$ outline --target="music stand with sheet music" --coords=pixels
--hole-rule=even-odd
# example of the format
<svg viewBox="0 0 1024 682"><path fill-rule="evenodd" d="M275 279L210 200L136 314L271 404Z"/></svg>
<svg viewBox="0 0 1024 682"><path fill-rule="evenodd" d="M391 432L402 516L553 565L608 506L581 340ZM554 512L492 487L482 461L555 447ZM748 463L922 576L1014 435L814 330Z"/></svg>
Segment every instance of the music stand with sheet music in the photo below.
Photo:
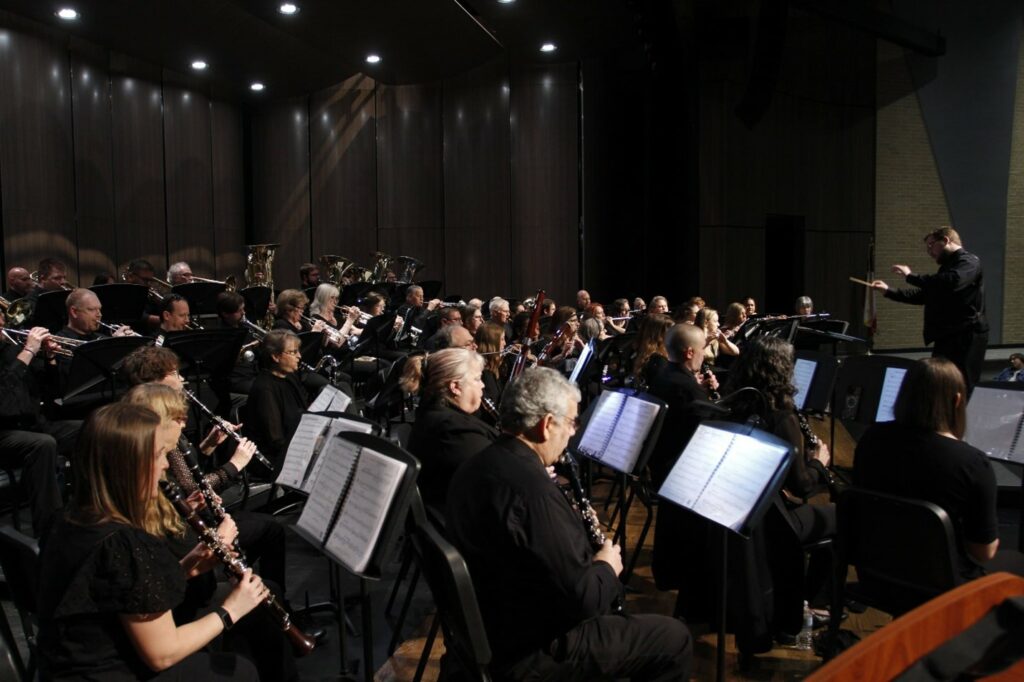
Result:
<svg viewBox="0 0 1024 682"><path fill-rule="evenodd" d="M64 396L56 402L64 406L73 398L106 381L110 382L110 395L114 396L116 373L127 355L136 349L154 343L152 338L137 336L125 336L123 337L105 337L83 344L75 349L67 378Z"/></svg>
<svg viewBox="0 0 1024 682"><path fill-rule="evenodd" d="M362 282L355 282L343 287L339 304L349 306L359 305L367 293L371 291L373 286L372 283ZM389 298L385 296L385 303L387 304Z"/></svg>
<svg viewBox="0 0 1024 682"><path fill-rule="evenodd" d="M317 332L310 331L297 334L300 342L300 351L302 361L312 366L316 365L323 353L324 343L324 332Z"/></svg>
<svg viewBox="0 0 1024 682"><path fill-rule="evenodd" d="M309 499L295 527L296 532L329 558L335 572L339 566L359 578L362 619L364 677L369 682L374 679L372 626L372 615L367 585L369 580L379 580L392 546L402 532L407 511L415 493L420 464L411 454L387 440L367 433L340 432L324 446L323 463L310 487ZM347 671L344 642L344 626L341 616L343 605L338 604L342 675Z"/></svg>
<svg viewBox="0 0 1024 682"><path fill-rule="evenodd" d="M796 452L795 447L789 442L748 425L728 422L705 421L701 423L673 466L658 492L659 497L700 516L718 526L721 534L720 577L721 581L718 598L718 636L716 644L716 680L725 680L725 642L727 611L728 537L731 532L748 539L778 494Z"/></svg>
<svg viewBox="0 0 1024 682"><path fill-rule="evenodd" d="M149 288L140 284L120 283L96 285L89 288L95 293L101 304L103 316L105 320L118 323L129 324L137 323L142 317L149 295Z"/></svg>
<svg viewBox="0 0 1024 682"><path fill-rule="evenodd" d="M218 295L227 289L225 283L205 282L193 282L179 284L172 287L171 292L179 295L186 299L189 305L190 315L194 316L203 315L216 315L216 300Z"/></svg>
<svg viewBox="0 0 1024 682"><path fill-rule="evenodd" d="M837 374L831 405L833 418L839 417L855 439L859 439L868 426L878 421L891 421L891 409L906 371L915 364L914 360L893 356L875 354L848 357L842 363Z"/></svg>
<svg viewBox="0 0 1024 682"><path fill-rule="evenodd" d="M162 345L172 350L178 355L181 361L180 373L184 376L189 375L192 381L201 382L212 376L223 376L229 374L238 358L242 346L248 335L248 330L241 328L224 328L205 330L185 331L169 334Z"/></svg>
<svg viewBox="0 0 1024 682"><path fill-rule="evenodd" d="M64 289L40 293L37 297L32 315L25 327L29 328L38 326L47 328L52 333L57 333L67 322L66 300L71 292Z"/></svg>
<svg viewBox="0 0 1024 682"><path fill-rule="evenodd" d="M264 319L269 308L270 303L274 297L274 292L270 287L258 285L244 288L238 292L243 298L245 302L246 317L252 320L260 321Z"/></svg>

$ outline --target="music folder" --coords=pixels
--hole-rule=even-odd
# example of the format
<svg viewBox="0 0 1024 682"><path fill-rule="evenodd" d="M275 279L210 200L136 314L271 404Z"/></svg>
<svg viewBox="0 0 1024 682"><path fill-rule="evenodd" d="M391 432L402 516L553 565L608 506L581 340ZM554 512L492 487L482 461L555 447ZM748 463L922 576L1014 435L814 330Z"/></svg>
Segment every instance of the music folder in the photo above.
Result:
<svg viewBox="0 0 1024 682"><path fill-rule="evenodd" d="M282 465L275 482L280 485L289 487L309 494L313 486L326 458L331 456L329 445L334 443L334 437L343 432L350 431L370 433L374 430L374 423L360 419L350 418L339 415L324 415L305 413L290 442Z"/></svg>
<svg viewBox="0 0 1024 682"><path fill-rule="evenodd" d="M649 395L624 389L608 389L603 391L583 415L583 428L573 440L570 447L574 452L622 473L632 473L644 465L657 438L666 412L665 403Z"/></svg>
<svg viewBox="0 0 1024 682"><path fill-rule="evenodd" d="M989 457L1024 464L1024 442L1021 437L1024 426L1024 385L1013 383L984 382L976 386L966 407L967 422L964 441L986 453Z"/></svg>
<svg viewBox="0 0 1024 682"><path fill-rule="evenodd" d="M749 537L782 485L796 449L787 441L744 424L724 422L702 422L675 463L658 492L659 496L744 537Z"/></svg>

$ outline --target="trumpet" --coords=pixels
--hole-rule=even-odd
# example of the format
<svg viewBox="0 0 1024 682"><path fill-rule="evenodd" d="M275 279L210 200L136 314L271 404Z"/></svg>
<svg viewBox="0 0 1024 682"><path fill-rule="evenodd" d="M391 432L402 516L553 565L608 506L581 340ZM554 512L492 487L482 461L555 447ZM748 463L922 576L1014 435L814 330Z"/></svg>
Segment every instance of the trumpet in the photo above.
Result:
<svg viewBox="0 0 1024 682"><path fill-rule="evenodd" d="M360 323L365 325L373 317L371 314L364 311L360 311L358 320ZM340 305L336 308L347 316L352 309L352 307L348 306L340 306Z"/></svg>
<svg viewBox="0 0 1024 682"><path fill-rule="evenodd" d="M37 284L41 283L40 282L39 271L34 271L29 274L30 279ZM60 284L61 288L66 291L73 291L76 287L66 282Z"/></svg>
<svg viewBox="0 0 1024 682"><path fill-rule="evenodd" d="M324 322L323 332L327 337L331 344L339 346L344 343L346 339L339 330ZM318 322L323 321L304 315L300 315L301 319L307 323L312 327Z"/></svg>
<svg viewBox="0 0 1024 682"><path fill-rule="evenodd" d="M75 349L89 342L88 341L69 338L65 337L50 335L47 339L54 342L59 346L54 350L55 354L67 357L72 357ZM10 341L17 345L24 345L25 341L30 334L29 330L10 329L4 328L0 332L4 336Z"/></svg>
<svg viewBox="0 0 1024 682"><path fill-rule="evenodd" d="M99 325L111 333L111 337L117 332L120 327L116 325L111 324L100 321ZM129 333L125 334L125 336L141 336L133 330L129 329Z"/></svg>

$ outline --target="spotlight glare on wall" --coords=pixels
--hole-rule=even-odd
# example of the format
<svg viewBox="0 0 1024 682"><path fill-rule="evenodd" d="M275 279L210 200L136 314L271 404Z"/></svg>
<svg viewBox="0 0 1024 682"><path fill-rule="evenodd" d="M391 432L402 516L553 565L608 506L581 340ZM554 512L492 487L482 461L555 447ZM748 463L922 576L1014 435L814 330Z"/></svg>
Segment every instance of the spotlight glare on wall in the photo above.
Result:
<svg viewBox="0 0 1024 682"><path fill-rule="evenodd" d="M376 64L381 61L381 57L376 54L369 54L366 58L366 62L370 64Z"/></svg>
<svg viewBox="0 0 1024 682"><path fill-rule="evenodd" d="M65 7L60 9L55 13L58 18L67 21L72 21L78 19L81 15L74 9L69 7Z"/></svg>
<svg viewBox="0 0 1024 682"><path fill-rule="evenodd" d="M281 4L278 9L279 13L286 15L294 15L299 11L299 7L293 3L287 2Z"/></svg>
<svg viewBox="0 0 1024 682"><path fill-rule="evenodd" d="M208 68L208 64L203 60L196 60L191 63L191 68L198 71L202 71Z"/></svg>
<svg viewBox="0 0 1024 682"><path fill-rule="evenodd" d="M540 50L541 52L548 53L556 51L557 48L555 44L550 42L546 42L541 45Z"/></svg>
<svg viewBox="0 0 1024 682"><path fill-rule="evenodd" d="M263 91L265 88L264 83L257 81L251 83L249 87L251 91L258 92Z"/></svg>

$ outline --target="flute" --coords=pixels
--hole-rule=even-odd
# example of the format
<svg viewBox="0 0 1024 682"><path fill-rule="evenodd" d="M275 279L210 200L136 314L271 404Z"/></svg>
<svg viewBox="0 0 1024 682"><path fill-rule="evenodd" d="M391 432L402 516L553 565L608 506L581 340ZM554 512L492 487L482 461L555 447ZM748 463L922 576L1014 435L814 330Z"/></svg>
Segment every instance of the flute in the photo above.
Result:
<svg viewBox="0 0 1024 682"><path fill-rule="evenodd" d="M182 389L185 396L192 404L196 406L212 421L215 426L238 443L241 443L243 439L232 427L227 421L214 413L191 392L185 389ZM257 449L252 453L255 458L272 472L274 472L274 468L270 461Z"/></svg>
<svg viewBox="0 0 1024 682"><path fill-rule="evenodd" d="M237 579L242 579L249 567L241 556L236 556L227 548L214 529L210 527L188 503L179 487L171 481L161 479L159 483L161 490L177 511L193 529L200 539L222 562L229 573ZM303 632L292 622L290 615L277 598L268 588L268 595L261 604L289 639L296 656L304 656L312 652L316 645L316 641Z"/></svg>

